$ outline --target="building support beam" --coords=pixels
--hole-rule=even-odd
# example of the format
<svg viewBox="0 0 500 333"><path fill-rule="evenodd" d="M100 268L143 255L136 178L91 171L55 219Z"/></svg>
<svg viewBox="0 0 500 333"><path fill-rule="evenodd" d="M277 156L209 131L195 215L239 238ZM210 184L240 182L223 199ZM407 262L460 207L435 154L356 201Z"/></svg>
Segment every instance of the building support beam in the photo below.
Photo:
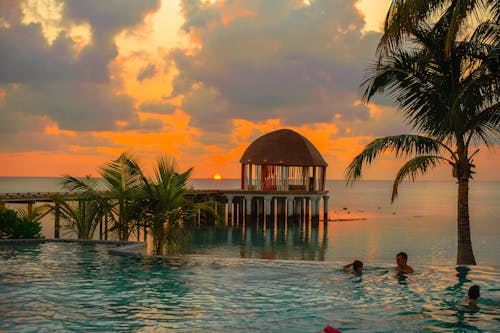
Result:
<svg viewBox="0 0 500 333"><path fill-rule="evenodd" d="M329 197L328 195L324 195L323 197L324 211L323 215L323 219L326 223L328 220L328 201Z"/></svg>

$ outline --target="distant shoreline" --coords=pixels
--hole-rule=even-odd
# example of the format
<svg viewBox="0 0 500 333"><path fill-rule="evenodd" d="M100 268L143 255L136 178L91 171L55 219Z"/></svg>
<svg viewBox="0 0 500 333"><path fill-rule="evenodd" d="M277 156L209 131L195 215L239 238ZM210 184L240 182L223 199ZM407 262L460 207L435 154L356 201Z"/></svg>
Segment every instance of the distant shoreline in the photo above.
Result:
<svg viewBox="0 0 500 333"><path fill-rule="evenodd" d="M0 176L0 179L11 179L15 178L24 179L61 179L65 176ZM215 181L213 182L236 181L240 181L240 178L223 178L218 180L211 178L192 178L189 180ZM430 182L434 183L449 182L455 182L451 177L448 179L435 180L419 179L415 180L415 183L421 183ZM359 179L354 184L361 182L393 182L395 179ZM500 182L500 178L499 180L471 180L471 183ZM342 182L346 182L346 179L326 179L326 181ZM410 180L406 180L402 183L414 183Z"/></svg>

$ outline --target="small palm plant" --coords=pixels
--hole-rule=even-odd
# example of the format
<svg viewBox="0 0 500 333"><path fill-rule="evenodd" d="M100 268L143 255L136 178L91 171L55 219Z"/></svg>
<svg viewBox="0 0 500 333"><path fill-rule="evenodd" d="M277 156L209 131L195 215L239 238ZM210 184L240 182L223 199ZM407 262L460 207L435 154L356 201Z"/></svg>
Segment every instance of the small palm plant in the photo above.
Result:
<svg viewBox="0 0 500 333"><path fill-rule="evenodd" d="M101 170L101 175L104 185L104 192L103 196L107 199L109 216L113 224L112 231L116 231L120 240L128 240L140 221L140 218L142 210L140 206L139 197L142 184L142 172L133 155L125 153L123 153L115 160L107 163Z"/></svg>
<svg viewBox="0 0 500 333"><path fill-rule="evenodd" d="M52 210L54 214L60 214L63 219L67 221L66 228L76 233L78 239L92 239L96 229L103 217L106 210L106 202L102 200L97 191L98 183L97 179L87 176L81 179L68 176L63 179L63 186L70 189L79 188L85 188L86 190L81 192L77 200L68 200L62 196L58 195L51 196L52 200L56 203L56 207Z"/></svg>
<svg viewBox="0 0 500 333"><path fill-rule="evenodd" d="M110 231L115 232L120 240L128 240L140 220L141 210L139 199L139 194L142 182L142 173L132 154L122 153L117 159L107 163L101 168L100 173L102 179L101 183L92 183L87 179L81 179L67 175L63 178L63 186L69 190L85 193L85 197L87 201L93 201L92 205L100 208L105 216L112 224Z"/></svg>
<svg viewBox="0 0 500 333"><path fill-rule="evenodd" d="M153 238L153 254L162 255L167 247L169 253L176 252L183 239L188 236L194 225L196 217L196 212L200 210L207 214L215 216L218 222L220 218L207 202L196 204L185 199L185 196L188 189L187 185L192 169L189 169L181 174L176 171L176 162L163 156L158 158L154 171L154 176L148 179L143 176L143 197L147 223L152 234Z"/></svg>

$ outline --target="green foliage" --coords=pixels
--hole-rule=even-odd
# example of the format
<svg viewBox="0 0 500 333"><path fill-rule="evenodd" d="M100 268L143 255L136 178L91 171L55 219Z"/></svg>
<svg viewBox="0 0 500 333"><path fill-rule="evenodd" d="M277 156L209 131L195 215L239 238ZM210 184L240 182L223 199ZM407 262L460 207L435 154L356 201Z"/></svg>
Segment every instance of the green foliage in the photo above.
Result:
<svg viewBox="0 0 500 333"><path fill-rule="evenodd" d="M31 220L24 217L20 218L16 212L12 210L8 209L0 209L0 238L19 239L29 239L42 238L41 232L42 228L40 222Z"/></svg>
<svg viewBox="0 0 500 333"><path fill-rule="evenodd" d="M153 177L147 178L132 155L123 153L117 159L107 163L101 170L101 174L103 182L100 191L96 180L89 176L82 178L76 178L68 175L64 177L63 186L69 190L77 192L81 202L76 204L57 196L51 198L59 205L52 212L57 212L68 221L68 226L76 232L79 238L91 238L101 219L106 216L113 225L110 231L116 231L119 239L127 240L138 227L145 227L153 238L154 254L175 253L180 249L183 242L190 237L191 231L195 227L199 211L202 219L207 216L212 216L218 222L222 219L208 202L195 203L185 200L191 168L182 173L177 172L175 161L162 156L157 159Z"/></svg>

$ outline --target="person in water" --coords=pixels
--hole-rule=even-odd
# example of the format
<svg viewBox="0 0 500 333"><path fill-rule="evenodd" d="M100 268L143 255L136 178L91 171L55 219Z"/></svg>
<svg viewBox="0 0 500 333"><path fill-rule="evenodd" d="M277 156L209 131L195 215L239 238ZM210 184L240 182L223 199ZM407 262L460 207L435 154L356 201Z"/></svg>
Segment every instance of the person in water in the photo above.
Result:
<svg viewBox="0 0 500 333"><path fill-rule="evenodd" d="M354 261L344 266L343 265L343 270L346 272L353 274L359 274L362 272L363 268L363 264L360 260L356 260Z"/></svg>
<svg viewBox="0 0 500 333"><path fill-rule="evenodd" d="M412 267L407 264L408 255L404 252L401 252L396 255L397 268L399 272L400 273L405 273L403 274L409 273L413 273L414 271Z"/></svg>
<svg viewBox="0 0 500 333"><path fill-rule="evenodd" d="M468 297L466 301L466 305L470 307L477 307L478 303L478 299L480 296L480 288L478 285L474 285L470 287L468 291Z"/></svg>

